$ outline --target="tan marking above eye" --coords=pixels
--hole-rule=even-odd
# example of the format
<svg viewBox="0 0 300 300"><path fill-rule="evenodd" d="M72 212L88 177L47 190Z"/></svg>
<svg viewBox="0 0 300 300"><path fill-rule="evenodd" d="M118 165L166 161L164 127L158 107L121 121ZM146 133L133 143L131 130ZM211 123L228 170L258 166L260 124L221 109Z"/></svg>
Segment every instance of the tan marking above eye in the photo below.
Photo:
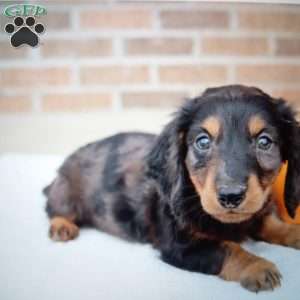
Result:
<svg viewBox="0 0 300 300"><path fill-rule="evenodd" d="M256 116L252 116L249 120L248 125L249 132L251 136L255 136L256 135L266 127L266 124L264 120L258 115L254 115Z"/></svg>
<svg viewBox="0 0 300 300"><path fill-rule="evenodd" d="M203 128L213 137L215 138L219 136L220 131L221 127L221 123L217 116L211 116L207 118L199 125Z"/></svg>

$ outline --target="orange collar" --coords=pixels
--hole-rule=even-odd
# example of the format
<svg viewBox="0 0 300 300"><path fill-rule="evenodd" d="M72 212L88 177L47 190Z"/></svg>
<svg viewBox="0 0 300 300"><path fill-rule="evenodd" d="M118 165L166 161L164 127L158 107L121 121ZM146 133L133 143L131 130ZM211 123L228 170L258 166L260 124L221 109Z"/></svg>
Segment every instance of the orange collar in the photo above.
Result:
<svg viewBox="0 0 300 300"><path fill-rule="evenodd" d="M287 170L287 163L283 164L281 169L273 185L272 190L272 197L276 202L278 207L278 211L280 215L281 218L285 221L289 223L298 224L300 224L300 205L297 209L295 218L293 220L288 214L285 206L284 199L284 191L285 181Z"/></svg>

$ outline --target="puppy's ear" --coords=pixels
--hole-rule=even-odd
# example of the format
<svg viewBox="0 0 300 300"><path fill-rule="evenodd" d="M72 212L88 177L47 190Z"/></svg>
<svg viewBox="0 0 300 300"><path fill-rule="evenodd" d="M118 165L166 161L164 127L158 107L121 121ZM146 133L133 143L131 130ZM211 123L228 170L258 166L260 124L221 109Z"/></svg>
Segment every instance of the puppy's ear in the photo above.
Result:
<svg viewBox="0 0 300 300"><path fill-rule="evenodd" d="M295 212L297 208L300 203L300 129L298 125L294 125L292 131L291 137L293 140L290 145L290 148L288 152L288 167L285 185L285 202L287 210L290 216L293 217L295 216Z"/></svg>
<svg viewBox="0 0 300 300"><path fill-rule="evenodd" d="M150 152L147 157L147 175L155 181L162 199L171 203L170 207L173 213L177 214L176 212L182 197L183 187L186 188L188 179L187 172L185 165L185 158L187 149L186 142L186 134L193 118L194 110L194 105L197 100L195 99L187 102L177 113L171 122L166 126L162 132L157 138Z"/></svg>
<svg viewBox="0 0 300 300"><path fill-rule="evenodd" d="M282 148L284 149L283 154L283 159L288 162L288 167L285 184L285 189L284 193L285 201L285 205L290 216L293 217L295 216L295 212L297 208L300 203L300 128L298 123L295 117L295 113L287 104L284 100L280 99L279 98L278 105L280 113L280 120L282 125L281 130L281 134L284 138Z"/></svg>

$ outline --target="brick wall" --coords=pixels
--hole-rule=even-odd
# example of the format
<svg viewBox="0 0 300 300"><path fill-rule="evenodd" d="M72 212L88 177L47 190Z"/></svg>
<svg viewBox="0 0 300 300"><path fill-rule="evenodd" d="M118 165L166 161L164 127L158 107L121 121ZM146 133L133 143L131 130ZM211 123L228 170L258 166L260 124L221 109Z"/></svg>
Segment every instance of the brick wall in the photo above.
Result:
<svg viewBox="0 0 300 300"><path fill-rule="evenodd" d="M210 86L237 83L256 85L274 95L286 97L290 101L300 105L300 6L255 4L159 3L127 3L120 1L91 2L87 1L43 2L48 10L48 15L39 19L46 26L46 31L41 37L41 45L33 49L26 46L18 49L12 48L9 43L9 37L3 30L4 25L11 20L1 15L0 52L0 114L23 112L27 114L108 110L109 111L121 111L128 108L168 108L178 105L185 97L194 96Z"/></svg>

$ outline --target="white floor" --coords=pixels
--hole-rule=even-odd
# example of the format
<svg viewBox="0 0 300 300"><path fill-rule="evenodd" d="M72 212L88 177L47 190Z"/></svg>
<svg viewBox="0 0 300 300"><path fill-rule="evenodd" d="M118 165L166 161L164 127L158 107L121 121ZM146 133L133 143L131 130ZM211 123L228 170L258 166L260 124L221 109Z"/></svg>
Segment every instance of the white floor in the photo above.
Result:
<svg viewBox="0 0 300 300"><path fill-rule="evenodd" d="M245 246L252 251L275 262L281 271L284 277L281 288L273 292L266 292L255 295L243 289L236 283L225 282L215 277L183 271L172 267L160 261L157 252L147 245L131 244L91 229L82 230L80 236L77 240L63 244L53 242L47 238L48 221L44 211L45 199L41 193L42 188L53 178L56 169L62 161L62 157L41 155L5 155L0 157L0 300L42 300L65 299L80 300L84 299L95 300L103 299L107 300L118 299L138 300L153 299L165 300L212 299L251 299L294 300L299 299L300 279L300 251L261 243L249 243Z"/></svg>

